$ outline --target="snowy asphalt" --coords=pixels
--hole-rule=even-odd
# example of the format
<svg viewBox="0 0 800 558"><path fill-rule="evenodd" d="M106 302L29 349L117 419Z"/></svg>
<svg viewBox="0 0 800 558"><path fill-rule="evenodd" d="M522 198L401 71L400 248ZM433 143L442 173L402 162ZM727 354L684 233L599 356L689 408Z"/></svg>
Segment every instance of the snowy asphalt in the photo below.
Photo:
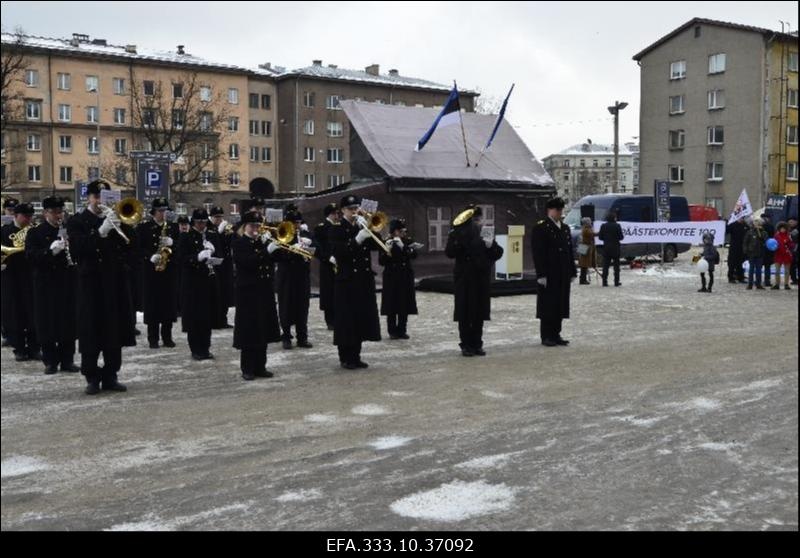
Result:
<svg viewBox="0 0 800 558"><path fill-rule="evenodd" d="M539 344L534 295L492 299L493 319L485 329L487 357L460 357L450 295L418 292L420 315L409 320L410 341L367 343L362 357L371 365L366 371L342 371L314 299L310 324L313 349L284 351L273 345L268 364L276 378L242 382L229 330L215 333L211 344L216 361L191 362L184 334L174 349L133 348L124 350L120 380L129 386L128 393L85 396L80 374L45 376L39 363L16 363L9 349L2 350L2 530L183 530L216 529L259 530L507 529L514 530L667 530L798 529L798 291L749 291L721 280L713 294L697 293L698 279L685 257L669 269L623 270L622 288L573 287L573 318L564 324L570 347L546 348Z"/></svg>

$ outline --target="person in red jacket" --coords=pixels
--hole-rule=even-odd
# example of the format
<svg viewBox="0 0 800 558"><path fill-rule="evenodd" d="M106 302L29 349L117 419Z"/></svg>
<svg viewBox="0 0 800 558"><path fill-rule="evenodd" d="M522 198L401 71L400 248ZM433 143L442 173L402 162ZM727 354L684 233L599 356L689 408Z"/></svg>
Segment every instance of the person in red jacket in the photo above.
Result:
<svg viewBox="0 0 800 558"><path fill-rule="evenodd" d="M781 221L776 227L776 232L773 238L778 242L778 246L775 252L774 261L776 268L776 281L772 289L775 290L780 289L781 267L783 267L784 289L790 290L789 282L790 278L789 268L792 262L792 254L794 250L794 243L790 237L787 223Z"/></svg>

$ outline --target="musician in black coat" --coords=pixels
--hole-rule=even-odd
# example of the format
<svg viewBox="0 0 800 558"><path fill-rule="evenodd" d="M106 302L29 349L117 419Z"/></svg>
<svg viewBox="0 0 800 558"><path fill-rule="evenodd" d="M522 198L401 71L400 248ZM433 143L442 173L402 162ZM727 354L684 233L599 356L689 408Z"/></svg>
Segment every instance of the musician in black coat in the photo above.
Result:
<svg viewBox="0 0 800 558"><path fill-rule="evenodd" d="M35 333L31 266L23 250L9 255L4 260L0 284L0 290L2 294L2 324L14 352L16 361L41 360L40 346ZM0 228L0 237L3 246L14 247L14 242L10 236L15 235L18 240L32 231L33 206L28 203L19 203L14 208L14 221ZM23 244L28 240L24 238Z"/></svg>
<svg viewBox="0 0 800 558"><path fill-rule="evenodd" d="M547 217L536 224L532 230L532 250L538 285L537 296L537 310L536 317L542 321L540 331L542 344L549 347L568 344L569 342L561 337L562 320L569 318L570 285L577 276L577 271L569 227L561 222L565 202L560 198L552 198L546 205Z"/></svg>
<svg viewBox="0 0 800 558"><path fill-rule="evenodd" d="M391 251L391 255L382 250L379 254L379 263L384 267L382 284L381 315L387 316L387 329L391 339L409 339L407 332L407 325L408 315L417 315L417 307L415 293L414 271L411 263L417 256L417 250L422 246L418 243L412 242L406 236L406 225L404 221L398 219L390 221L389 228L390 239L385 242Z"/></svg>
<svg viewBox="0 0 800 558"><path fill-rule="evenodd" d="M274 269L273 255L280 251L277 244L270 237L269 233L259 236L258 231L261 220L260 215L248 213L243 216L240 230L242 234L236 233L231 245L233 259L236 267L235 290L236 307L233 338L233 347L241 351L240 365L243 379L252 380L258 377L272 377L273 373L266 369L268 343L278 342L281 337L273 285Z"/></svg>
<svg viewBox="0 0 800 558"><path fill-rule="evenodd" d="M620 269L621 243L624 238L624 234L621 226L616 220L616 214L610 211L606 217L606 222L601 225L597 238L604 243L600 246L603 256L602 286L607 287L608 283L609 266L613 265L614 275L614 283L617 287L621 286L620 277Z"/></svg>
<svg viewBox="0 0 800 558"><path fill-rule="evenodd" d="M216 248L206 237L208 214L204 209L195 209L192 215L192 229L181 237L178 249L180 264L182 268L181 303L182 331L186 333L192 356L196 360L203 360L215 358L210 352L211 332L215 317L218 313L216 302L216 271L211 260Z"/></svg>
<svg viewBox="0 0 800 558"><path fill-rule="evenodd" d="M173 256L175 264L176 282L176 297L177 315L181 316L181 307L180 305L182 289L182 266L180 263L180 257L178 249L180 245L182 237L188 233L191 227L188 216L182 215L177 218L178 234L176 243L173 246Z"/></svg>
<svg viewBox="0 0 800 558"><path fill-rule="evenodd" d="M337 270L334 289L335 309L334 343L338 348L341 367L348 369L367 368L368 364L361 360L362 341L381 341L379 316L375 291L375 273L372 269L370 251L380 248L366 229L368 223L358 212L361 201L357 196L347 195L339 202L343 217L340 224L330 229L330 243Z"/></svg>
<svg viewBox="0 0 800 558"><path fill-rule="evenodd" d="M77 372L81 369L74 364L77 316L76 293L77 270L66 237L64 225L64 199L57 197L48 197L43 200L44 220L27 234L25 254L32 268L32 280L34 319L37 341L41 344L45 374L55 374L59 368L65 372Z"/></svg>
<svg viewBox="0 0 800 558"><path fill-rule="evenodd" d="M492 264L503 255L503 250L482 227L482 211L480 207L471 207L472 216L464 222L454 226L449 234L445 252L448 258L455 259L454 274L454 320L459 323L460 346L463 356L484 356L483 343L483 322L490 319L490 288Z"/></svg>
<svg viewBox="0 0 800 558"><path fill-rule="evenodd" d="M331 227L340 225L341 216L337 204L331 203L324 208L324 220L315 227L313 237L316 248L314 255L319 261L320 266L319 277L319 308L323 311L328 330L334 330L334 288L335 272L334 265L330 260L332 253L329 240Z"/></svg>
<svg viewBox="0 0 800 558"><path fill-rule="evenodd" d="M223 262L216 267L217 289L217 313L215 317L213 329L225 329L232 328L227 317L229 308L234 305L234 268L231 253L231 245L234 233L233 228L224 218L224 210L218 206L212 208L209 214L210 218L207 230L209 239L215 246L215 257L223 258Z"/></svg>
<svg viewBox="0 0 800 558"><path fill-rule="evenodd" d="M278 298L278 302L283 348L292 350L292 342L291 327L294 326L297 339L297 346L303 348L309 348L313 346L308 340L308 318L310 299L310 260L301 255L282 249L277 261L275 288ZM285 216L285 220L293 223L295 227L295 236L290 243L297 248L309 249L313 243L306 226L302 224L302 215L296 211L289 211Z"/></svg>
<svg viewBox="0 0 800 558"><path fill-rule="evenodd" d="M177 270L180 266L175 258L179 233L177 225L166 221L166 211L170 209L166 198L161 197L153 200L150 212L154 219L138 224L137 231L138 254L143 268L143 304L144 322L147 326L148 343L151 349L159 349L159 332L165 347L175 347L172 334L173 323L177 321ZM160 271L156 267L166 263L166 268ZM163 256L167 256L167 262L163 261Z"/></svg>
<svg viewBox="0 0 800 558"><path fill-rule="evenodd" d="M78 349L81 354L81 371L87 382L86 394L95 395L102 389L114 391L126 391L126 387L116 379L122 363L122 346L135 346L135 334L131 325L136 319L131 295L129 258L133 247L119 235L114 226L120 226L119 219L114 213L103 210L100 206L100 188L110 189L109 183L98 179L88 184L88 206L68 220L67 227L71 256L78 265ZM99 368L96 363L101 352L103 356L104 366Z"/></svg>
<svg viewBox="0 0 800 558"><path fill-rule="evenodd" d="M14 207L20 203L16 198L8 197L3 202L3 222L0 227L11 223L14 218ZM4 320L0 316L0 333L2 336L2 347L11 346L6 333ZM0 307L0 312L4 312L5 306Z"/></svg>

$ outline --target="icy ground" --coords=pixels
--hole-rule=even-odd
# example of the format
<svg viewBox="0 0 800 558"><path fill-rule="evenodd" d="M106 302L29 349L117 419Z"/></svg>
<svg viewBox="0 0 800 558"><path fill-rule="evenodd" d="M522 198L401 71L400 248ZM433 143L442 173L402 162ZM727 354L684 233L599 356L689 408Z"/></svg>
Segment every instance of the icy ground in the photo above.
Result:
<svg viewBox="0 0 800 558"><path fill-rule="evenodd" d="M229 331L214 332L214 362L191 362L184 334L175 349L150 350L145 344L126 350L120 379L130 387L126 394L84 395L81 375L44 376L40 363L17 364L8 348L2 351L2 529L113 530L284 529L655 529L798 529L798 291L750 291L719 279L714 294L697 294L698 280L685 256L665 272L623 270L622 288L573 287L572 319L564 326L569 348L546 348L539 344L534 295L493 299L493 319L485 329L487 357L460 357L450 295L417 293L421 315L410 318L409 340L365 344L366 371L342 371L314 299L310 324L313 350L271 348L268 365L277 377L243 382Z"/></svg>

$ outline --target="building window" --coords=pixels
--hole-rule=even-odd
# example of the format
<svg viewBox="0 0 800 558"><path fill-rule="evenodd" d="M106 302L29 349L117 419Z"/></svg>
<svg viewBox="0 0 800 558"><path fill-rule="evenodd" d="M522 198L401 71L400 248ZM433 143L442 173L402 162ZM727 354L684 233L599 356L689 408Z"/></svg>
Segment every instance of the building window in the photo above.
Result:
<svg viewBox="0 0 800 558"><path fill-rule="evenodd" d="M681 79L685 78L686 74L686 60L681 60L670 63L670 79L673 80Z"/></svg>
<svg viewBox="0 0 800 558"><path fill-rule="evenodd" d="M37 165L28 165L28 180L32 182L37 182L41 181L41 166Z"/></svg>
<svg viewBox="0 0 800 558"><path fill-rule="evenodd" d="M27 151L41 151L41 136L38 134L27 134Z"/></svg>
<svg viewBox="0 0 800 558"><path fill-rule="evenodd" d="M707 133L708 145L722 145L724 142L724 128L720 126L707 127Z"/></svg>
<svg viewBox="0 0 800 558"><path fill-rule="evenodd" d="M795 145L799 144L798 143L798 126L794 125L789 125L787 128L787 143Z"/></svg>
<svg viewBox="0 0 800 558"><path fill-rule="evenodd" d="M72 167L66 166L60 166L60 183L64 184L68 184L72 182Z"/></svg>
<svg viewBox="0 0 800 558"><path fill-rule="evenodd" d="M201 184L204 185L211 185L213 181L213 175L212 171L202 171L201 174Z"/></svg>
<svg viewBox="0 0 800 558"><path fill-rule="evenodd" d="M100 171L99 167L91 167L91 166L87 168L87 178L90 180L95 180L100 178Z"/></svg>
<svg viewBox="0 0 800 558"><path fill-rule="evenodd" d="M271 148L269 147L262 147L262 162L272 162L271 155Z"/></svg>
<svg viewBox="0 0 800 558"><path fill-rule="evenodd" d="M443 251L445 248L449 231L451 227L451 209L448 207L427 207L428 229L428 246L430 251Z"/></svg>
<svg viewBox="0 0 800 558"><path fill-rule="evenodd" d="M57 88L60 90L71 90L71 75L68 73L57 73Z"/></svg>
<svg viewBox="0 0 800 558"><path fill-rule="evenodd" d="M234 143L232 143L229 147L229 158L233 160L238 159L239 157L239 148L238 144Z"/></svg>
<svg viewBox="0 0 800 558"><path fill-rule="evenodd" d="M200 116L200 130L203 132L210 132L212 125L212 121L213 115L208 112L203 112Z"/></svg>
<svg viewBox="0 0 800 558"><path fill-rule="evenodd" d="M669 149L682 149L686 144L686 132L683 130L669 130Z"/></svg>
<svg viewBox="0 0 800 558"><path fill-rule="evenodd" d="M125 95L125 80L122 78L113 78L112 82L113 88L113 93L116 95Z"/></svg>
<svg viewBox="0 0 800 558"><path fill-rule="evenodd" d="M252 135L258 135L259 131L259 121L255 120L249 120L249 134Z"/></svg>
<svg viewBox="0 0 800 558"><path fill-rule="evenodd" d="M585 168L585 159L580 159L579 164L579 165L581 168Z"/></svg>
<svg viewBox="0 0 800 558"><path fill-rule="evenodd" d="M723 163L719 162L711 162L707 164L707 181L723 181Z"/></svg>
<svg viewBox="0 0 800 558"><path fill-rule="evenodd" d="M200 147L201 147L201 158L204 160L210 160L213 155L213 151L211 145L208 143L202 143Z"/></svg>
<svg viewBox="0 0 800 558"><path fill-rule="evenodd" d="M333 110L341 110L339 103L339 95L330 95L326 97L326 109Z"/></svg>
<svg viewBox="0 0 800 558"><path fill-rule="evenodd" d="M178 215L184 215L184 216L188 214L188 205L185 203L176 203L176 208L175 213Z"/></svg>
<svg viewBox="0 0 800 558"><path fill-rule="evenodd" d="M67 136L61 135L63 136L59 136L59 152L68 153L72 151L72 137L68 135Z"/></svg>
<svg viewBox="0 0 800 558"><path fill-rule="evenodd" d="M89 154L98 154L100 149L99 138L93 136L88 138L87 139L87 150Z"/></svg>
<svg viewBox="0 0 800 558"><path fill-rule="evenodd" d="M787 165L786 176L787 174L787 180L796 181L798 180L798 162L788 162Z"/></svg>
<svg viewBox="0 0 800 558"><path fill-rule="evenodd" d="M670 182L675 183L682 183L684 180L684 166L670 165L668 168L668 173Z"/></svg>
<svg viewBox="0 0 800 558"><path fill-rule="evenodd" d="M143 122L142 123L143 127L147 128L151 128L156 126L156 113L155 109L142 109L142 118Z"/></svg>
<svg viewBox="0 0 800 558"><path fill-rule="evenodd" d="M261 131L262 135L267 136L271 136L272 134L271 125L271 121L261 121Z"/></svg>
<svg viewBox="0 0 800 558"><path fill-rule="evenodd" d="M172 109L172 124L174 129L178 130L183 128L185 120L185 111L180 109Z"/></svg>
<svg viewBox="0 0 800 558"><path fill-rule="evenodd" d="M124 125L126 120L126 110L123 108L114 108L114 124L120 125Z"/></svg>
<svg viewBox="0 0 800 558"><path fill-rule="evenodd" d="M145 96L153 96L155 92L155 85L154 81L146 80L144 81L143 82L143 91Z"/></svg>
<svg viewBox="0 0 800 558"><path fill-rule="evenodd" d="M565 172L564 174L563 172L563 180L568 181L570 178L570 174L569 172Z"/></svg>
<svg viewBox="0 0 800 558"><path fill-rule="evenodd" d="M240 185L240 172L236 171L230 173L229 178L229 184L232 185L236 186Z"/></svg>
<svg viewBox="0 0 800 558"><path fill-rule="evenodd" d="M234 88L229 88L228 91L228 103L231 104L238 104L239 102L239 93L238 89Z"/></svg>
<svg viewBox="0 0 800 558"><path fill-rule="evenodd" d="M239 204L236 202L231 202L229 205L229 211L230 215L239 215Z"/></svg>
<svg viewBox="0 0 800 558"><path fill-rule="evenodd" d="M127 183L127 171L125 167L120 165L115 168L115 178L118 184L123 184Z"/></svg>
<svg viewBox="0 0 800 558"><path fill-rule="evenodd" d="M315 152L314 148L310 147L305 147L304 150L304 161L307 162L314 162L315 160Z"/></svg>
<svg viewBox="0 0 800 558"><path fill-rule="evenodd" d="M670 114L681 114L685 112L685 95L679 95L677 96L669 96L670 108Z"/></svg>
<svg viewBox="0 0 800 558"><path fill-rule="evenodd" d="M173 173L173 184L182 184L184 181L185 175L185 171L181 170L175 170Z"/></svg>
<svg viewBox="0 0 800 558"><path fill-rule="evenodd" d="M87 106L86 109L87 119L87 123L98 123L99 114L98 113L98 107L94 106Z"/></svg>
<svg viewBox="0 0 800 558"><path fill-rule="evenodd" d="M235 132L239 131L239 118L237 117L229 117L228 120L228 131Z"/></svg>
<svg viewBox="0 0 800 558"><path fill-rule="evenodd" d="M571 163L569 159L565 159L564 161L563 159L562 165L563 167L568 168L570 167Z"/></svg>
<svg viewBox="0 0 800 558"><path fill-rule="evenodd" d="M789 52L788 55L788 71L798 72L798 52Z"/></svg>
<svg viewBox="0 0 800 558"><path fill-rule="evenodd" d="M200 86L200 100L203 102L210 102L212 95L212 90L210 86Z"/></svg>
<svg viewBox="0 0 800 558"><path fill-rule="evenodd" d="M71 122L71 105L63 104L59 105L58 117L59 121L66 122Z"/></svg>
<svg viewBox="0 0 800 558"><path fill-rule="evenodd" d="M328 188L332 188L336 187L340 185L344 182L344 177L341 175L329 175L328 179Z"/></svg>
<svg viewBox="0 0 800 558"><path fill-rule="evenodd" d="M249 108L252 109L258 109L259 107L259 95L256 93L250 93L249 96Z"/></svg>
<svg viewBox="0 0 800 558"><path fill-rule="evenodd" d="M787 99L787 106L791 108L798 108L798 89L789 89Z"/></svg>
<svg viewBox="0 0 800 558"><path fill-rule="evenodd" d="M26 120L41 120L41 109L42 101L26 101Z"/></svg>
<svg viewBox="0 0 800 558"><path fill-rule="evenodd" d="M127 152L127 140L124 138L116 138L114 141L114 150L115 154L120 155L125 155Z"/></svg>
<svg viewBox="0 0 800 558"><path fill-rule="evenodd" d="M344 161L343 149L339 148L333 148L327 150L327 163L343 163Z"/></svg>
<svg viewBox="0 0 800 558"><path fill-rule="evenodd" d="M605 166L607 167L611 167L612 165L612 160L610 159L606 159L605 162Z"/></svg>
<svg viewBox="0 0 800 558"><path fill-rule="evenodd" d="M312 120L308 120L304 122L303 133L306 135L314 135L314 121Z"/></svg>
<svg viewBox="0 0 800 558"><path fill-rule="evenodd" d="M599 163L597 159L593 159L592 164L593 167L599 167Z"/></svg>
<svg viewBox="0 0 800 558"><path fill-rule="evenodd" d="M725 71L726 61L726 56L723 52L718 54L710 55L708 58L708 73L711 74L721 73Z"/></svg>
<svg viewBox="0 0 800 558"><path fill-rule="evenodd" d="M33 70L29 69L25 71L25 82L26 86L31 87L38 87L39 83L39 75L38 70Z"/></svg>
<svg viewBox="0 0 800 558"><path fill-rule="evenodd" d="M310 189L315 188L315 174L304 174L304 187Z"/></svg>
<svg viewBox="0 0 800 558"><path fill-rule="evenodd" d="M327 135L330 137L343 137L343 124L339 122L327 122Z"/></svg>
<svg viewBox="0 0 800 558"><path fill-rule="evenodd" d="M315 105L315 96L314 92L303 92L303 106L309 108L313 108Z"/></svg>
<svg viewBox="0 0 800 558"><path fill-rule="evenodd" d="M262 94L261 97L261 108L265 110L270 110L271 108L271 96L267 94Z"/></svg>
<svg viewBox="0 0 800 558"><path fill-rule="evenodd" d="M708 110L715 110L724 108L725 102L724 90L719 90L715 89L708 92Z"/></svg>
<svg viewBox="0 0 800 558"><path fill-rule="evenodd" d="M86 92L99 92L99 76L88 75L85 80L86 86Z"/></svg>
<svg viewBox="0 0 800 558"><path fill-rule="evenodd" d="M259 147L251 146L249 152L250 150L250 156L249 160L252 162L258 162L259 160L259 153L260 149Z"/></svg>

